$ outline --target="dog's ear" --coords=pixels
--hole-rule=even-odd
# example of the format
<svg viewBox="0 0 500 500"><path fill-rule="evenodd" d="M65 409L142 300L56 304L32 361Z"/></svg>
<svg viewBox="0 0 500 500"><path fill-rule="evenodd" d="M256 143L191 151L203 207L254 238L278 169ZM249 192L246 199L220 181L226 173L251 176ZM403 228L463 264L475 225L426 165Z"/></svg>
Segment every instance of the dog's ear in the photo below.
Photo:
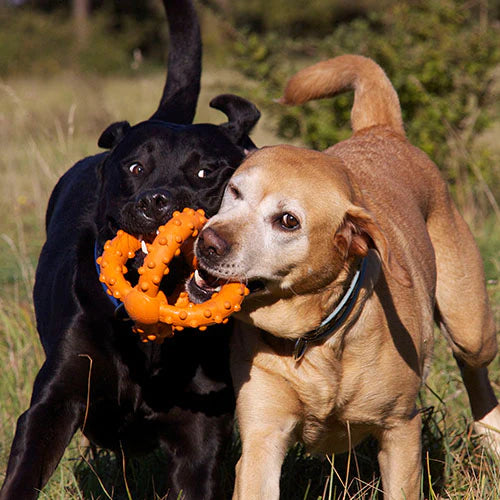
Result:
<svg viewBox="0 0 500 500"><path fill-rule="evenodd" d="M249 151L257 148L248 136L251 131L261 116L260 111L250 101L232 94L222 94L211 100L210 106L223 112L228 116L229 121L220 125L225 135L229 137L231 141Z"/></svg>
<svg viewBox="0 0 500 500"><path fill-rule="evenodd" d="M128 121L123 121L119 122L116 122L108 126L102 133L98 141L98 146L102 148L109 149L113 148L117 143L121 141L125 134L131 127Z"/></svg>
<svg viewBox="0 0 500 500"><path fill-rule="evenodd" d="M335 235L335 243L344 257L353 256L365 257L370 249L376 249L379 254L383 266L389 274L395 278L397 282L406 287L412 287L412 282L410 276L406 269L402 267L394 257L390 250L388 241L384 233L375 221L372 215L366 210L360 207L353 206L347 211L341 224Z"/></svg>

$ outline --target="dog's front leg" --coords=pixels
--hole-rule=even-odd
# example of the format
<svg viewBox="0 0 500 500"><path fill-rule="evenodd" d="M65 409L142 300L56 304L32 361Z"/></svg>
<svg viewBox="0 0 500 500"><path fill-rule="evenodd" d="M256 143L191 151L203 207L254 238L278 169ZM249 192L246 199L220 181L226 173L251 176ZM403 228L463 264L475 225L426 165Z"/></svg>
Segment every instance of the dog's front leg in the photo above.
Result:
<svg viewBox="0 0 500 500"><path fill-rule="evenodd" d="M216 500L223 497L220 482L220 465L222 461L223 451L231 435L233 424L233 415L228 413L217 416L211 416L190 410L174 409L169 414L183 423L172 428L168 434L168 438L164 443L164 447L171 455L167 471L169 488L168 498L192 500Z"/></svg>
<svg viewBox="0 0 500 500"><path fill-rule="evenodd" d="M297 395L283 379L253 365L248 371L248 377L244 381L238 376L236 380L237 400L237 415L242 444L242 455L236 467L236 481L233 500L279 500L279 485L282 462L288 448L294 441L299 412ZM244 364L239 364L238 375L244 373Z"/></svg>
<svg viewBox="0 0 500 500"><path fill-rule="evenodd" d="M417 413L413 418L399 421L387 429L382 430L376 434L379 444L379 450L378 459L380 467L385 500L418 500L420 496L421 456L421 415Z"/></svg>
<svg viewBox="0 0 500 500"><path fill-rule="evenodd" d="M290 433L287 428L262 431L255 429L248 429L247 436L242 442L242 455L236 467L236 479L233 500L279 500L279 485L282 463L290 442ZM262 418L267 419L263 414Z"/></svg>
<svg viewBox="0 0 500 500"><path fill-rule="evenodd" d="M82 405L69 399L64 389L64 381L51 379L51 375L46 363L38 374L30 408L19 417L7 469L5 481L0 492L0 500L27 500L37 498L40 490L44 487L60 460L68 444L81 422L83 411Z"/></svg>

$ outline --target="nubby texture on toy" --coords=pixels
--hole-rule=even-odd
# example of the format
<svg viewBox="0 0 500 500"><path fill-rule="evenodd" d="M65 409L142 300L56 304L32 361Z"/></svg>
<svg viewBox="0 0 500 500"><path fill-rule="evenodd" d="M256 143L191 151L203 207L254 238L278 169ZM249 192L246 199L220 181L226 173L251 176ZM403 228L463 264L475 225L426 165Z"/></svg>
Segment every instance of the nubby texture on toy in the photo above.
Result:
<svg viewBox="0 0 500 500"><path fill-rule="evenodd" d="M106 242L103 253L97 260L101 270L100 279L107 287L108 294L122 301L129 316L135 323L134 330L139 333L143 342L152 341L162 342L164 338L173 336L175 330L181 330L186 327L204 330L211 324L225 323L233 312L239 311L241 303L248 291L242 283L229 283L222 286L220 291L213 294L209 300L200 304L191 303L186 292L181 293L174 305L169 304L166 295L159 289L162 279L169 271L168 265L174 257L180 255L182 246L185 241L196 236L207 220L203 211L186 208L181 212L174 212L173 216L165 225L158 227L158 233L153 243L147 245L148 252L142 266L138 269L139 277L137 285L133 286L123 277L127 273L126 262L135 256L135 252L141 248L141 241L120 229L114 239ZM192 267L196 265L193 258Z"/></svg>

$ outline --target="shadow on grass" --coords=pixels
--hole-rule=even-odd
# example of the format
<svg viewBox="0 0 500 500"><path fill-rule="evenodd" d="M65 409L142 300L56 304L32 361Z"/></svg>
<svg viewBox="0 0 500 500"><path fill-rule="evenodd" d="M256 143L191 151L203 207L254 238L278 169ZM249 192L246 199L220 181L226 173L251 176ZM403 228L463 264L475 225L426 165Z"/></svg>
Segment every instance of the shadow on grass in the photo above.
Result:
<svg viewBox="0 0 500 500"><path fill-rule="evenodd" d="M297 445L290 450L284 461L280 485L282 500L382 499L379 468L377 461L377 442L369 437L352 452L332 457L321 457L309 455L301 445ZM168 494L165 472L169 465L169 458L160 451L141 457L128 460L124 479L121 458L106 450L97 450L87 461L81 460L74 469L81 495L84 499L143 500L176 499ZM443 427L446 417L446 410L429 407L422 410L423 431L422 476L421 498L449 498L447 481L452 481L457 459L461 461L459 473L467 475L467 469L478 469L478 453L483 453L477 440L471 437L467 427L460 425L461 431L453 432ZM240 443L236 432L226 452L224 461L220 469L222 490L220 500L231 499L234 482L234 469L240 454Z"/></svg>
<svg viewBox="0 0 500 500"><path fill-rule="evenodd" d="M98 449L99 450L88 453L88 457L79 461L75 469L75 474L81 494L84 499L99 500L111 499L116 500L142 499L144 500L169 499L174 497L168 496L168 487L165 472L168 466L169 459L165 454L159 451L144 456L128 459L124 471L121 457L111 451Z"/></svg>

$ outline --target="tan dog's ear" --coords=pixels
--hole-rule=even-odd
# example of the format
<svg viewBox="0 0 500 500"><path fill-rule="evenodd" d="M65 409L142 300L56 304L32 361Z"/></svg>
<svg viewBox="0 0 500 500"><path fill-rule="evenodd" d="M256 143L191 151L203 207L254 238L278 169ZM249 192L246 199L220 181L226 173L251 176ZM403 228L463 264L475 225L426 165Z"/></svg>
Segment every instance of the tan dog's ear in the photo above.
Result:
<svg viewBox="0 0 500 500"><path fill-rule="evenodd" d="M386 270L392 276L402 285L408 287L412 287L412 282L408 272L399 263L392 255L387 239L385 235L373 218L366 210L360 207L351 207L346 213L342 223L335 235L335 243L345 258L349 256L356 256L363 257L368 254L369 249L373 248L377 250L380 256L382 264Z"/></svg>

